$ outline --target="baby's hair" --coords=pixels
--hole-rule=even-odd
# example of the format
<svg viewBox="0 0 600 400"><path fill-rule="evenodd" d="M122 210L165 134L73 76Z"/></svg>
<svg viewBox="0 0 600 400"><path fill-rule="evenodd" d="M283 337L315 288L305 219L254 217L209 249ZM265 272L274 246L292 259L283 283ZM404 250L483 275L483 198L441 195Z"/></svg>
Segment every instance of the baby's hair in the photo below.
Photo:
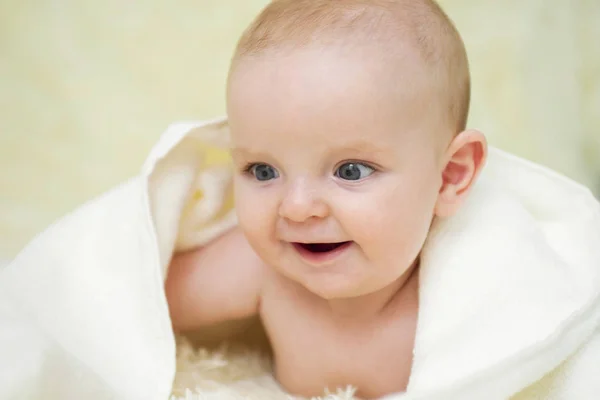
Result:
<svg viewBox="0 0 600 400"><path fill-rule="evenodd" d="M463 42L452 22L434 0L274 0L262 11L246 30L239 41L232 62L232 68L242 58L260 55L267 52L276 52L312 45L325 46L329 44L354 47L365 44L369 48L381 47L386 55L403 54L408 46L417 51L427 74L435 84L433 95L445 105L446 116L456 134L466 128L470 99L470 80L468 62Z"/></svg>

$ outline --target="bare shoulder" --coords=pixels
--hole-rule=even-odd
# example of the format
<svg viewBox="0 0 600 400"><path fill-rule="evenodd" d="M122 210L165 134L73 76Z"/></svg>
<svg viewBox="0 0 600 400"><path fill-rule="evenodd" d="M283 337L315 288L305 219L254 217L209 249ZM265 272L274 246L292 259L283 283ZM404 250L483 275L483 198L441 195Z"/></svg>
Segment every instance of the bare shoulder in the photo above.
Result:
<svg viewBox="0 0 600 400"><path fill-rule="evenodd" d="M249 244L241 230L237 226L200 248L175 255L169 267L165 288L170 311L174 326L179 330L191 330L204 326L229 320L249 317L257 314L266 276L266 266Z"/></svg>

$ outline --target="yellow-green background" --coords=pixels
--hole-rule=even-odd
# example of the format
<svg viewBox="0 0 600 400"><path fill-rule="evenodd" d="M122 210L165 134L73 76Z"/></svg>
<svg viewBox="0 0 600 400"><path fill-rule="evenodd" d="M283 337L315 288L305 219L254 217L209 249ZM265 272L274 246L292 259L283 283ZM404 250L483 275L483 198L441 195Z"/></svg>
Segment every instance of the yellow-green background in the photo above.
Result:
<svg viewBox="0 0 600 400"><path fill-rule="evenodd" d="M231 51L240 32L267 0L122 1L54 0L0 0L0 258L11 258L35 233L69 210L137 172L147 152L168 123L177 120L210 118L224 113L224 83ZM463 34L471 60L473 80L473 102L470 126L485 130L492 144L549 166L596 189L600 180L600 0L445 0L440 1Z"/></svg>

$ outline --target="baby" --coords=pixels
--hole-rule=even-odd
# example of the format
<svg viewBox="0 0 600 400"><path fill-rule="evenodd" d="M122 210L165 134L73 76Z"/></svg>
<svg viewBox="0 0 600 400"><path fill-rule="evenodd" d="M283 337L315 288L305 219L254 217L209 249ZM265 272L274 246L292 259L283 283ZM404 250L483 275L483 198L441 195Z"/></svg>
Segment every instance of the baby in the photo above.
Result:
<svg viewBox="0 0 600 400"><path fill-rule="evenodd" d="M470 89L468 64L462 40L445 13L432 0L277 0L268 5L241 37L233 59L228 82L228 113L230 126L236 205L239 226L202 248L174 256L165 287L175 330L186 333L222 322L259 315L274 351L275 377L288 392L305 396L322 395L324 388L357 386L357 396L371 398L405 390L410 375L418 309L418 259L433 220L450 216L461 206L484 164L488 150L482 133L466 129Z"/></svg>

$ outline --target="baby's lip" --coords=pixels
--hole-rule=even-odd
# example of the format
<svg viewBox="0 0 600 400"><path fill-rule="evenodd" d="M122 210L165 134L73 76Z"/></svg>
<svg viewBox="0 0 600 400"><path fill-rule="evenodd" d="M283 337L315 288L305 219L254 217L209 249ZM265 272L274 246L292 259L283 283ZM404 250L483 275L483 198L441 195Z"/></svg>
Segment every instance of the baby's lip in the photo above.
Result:
<svg viewBox="0 0 600 400"><path fill-rule="evenodd" d="M301 246L306 248L313 247L322 247L333 248L337 247L351 243L350 241L338 241L328 242L322 241L324 242L292 242L293 245Z"/></svg>
<svg viewBox="0 0 600 400"><path fill-rule="evenodd" d="M349 242L349 240L289 240L288 243L297 244L340 244Z"/></svg>
<svg viewBox="0 0 600 400"><path fill-rule="evenodd" d="M296 242L292 242L293 247L301 258L306 262L315 266L322 266L327 265L335 261L340 256L345 253L347 249L351 247L353 243L352 241L345 241L341 242L321 242L317 243L313 242L309 243Z"/></svg>

